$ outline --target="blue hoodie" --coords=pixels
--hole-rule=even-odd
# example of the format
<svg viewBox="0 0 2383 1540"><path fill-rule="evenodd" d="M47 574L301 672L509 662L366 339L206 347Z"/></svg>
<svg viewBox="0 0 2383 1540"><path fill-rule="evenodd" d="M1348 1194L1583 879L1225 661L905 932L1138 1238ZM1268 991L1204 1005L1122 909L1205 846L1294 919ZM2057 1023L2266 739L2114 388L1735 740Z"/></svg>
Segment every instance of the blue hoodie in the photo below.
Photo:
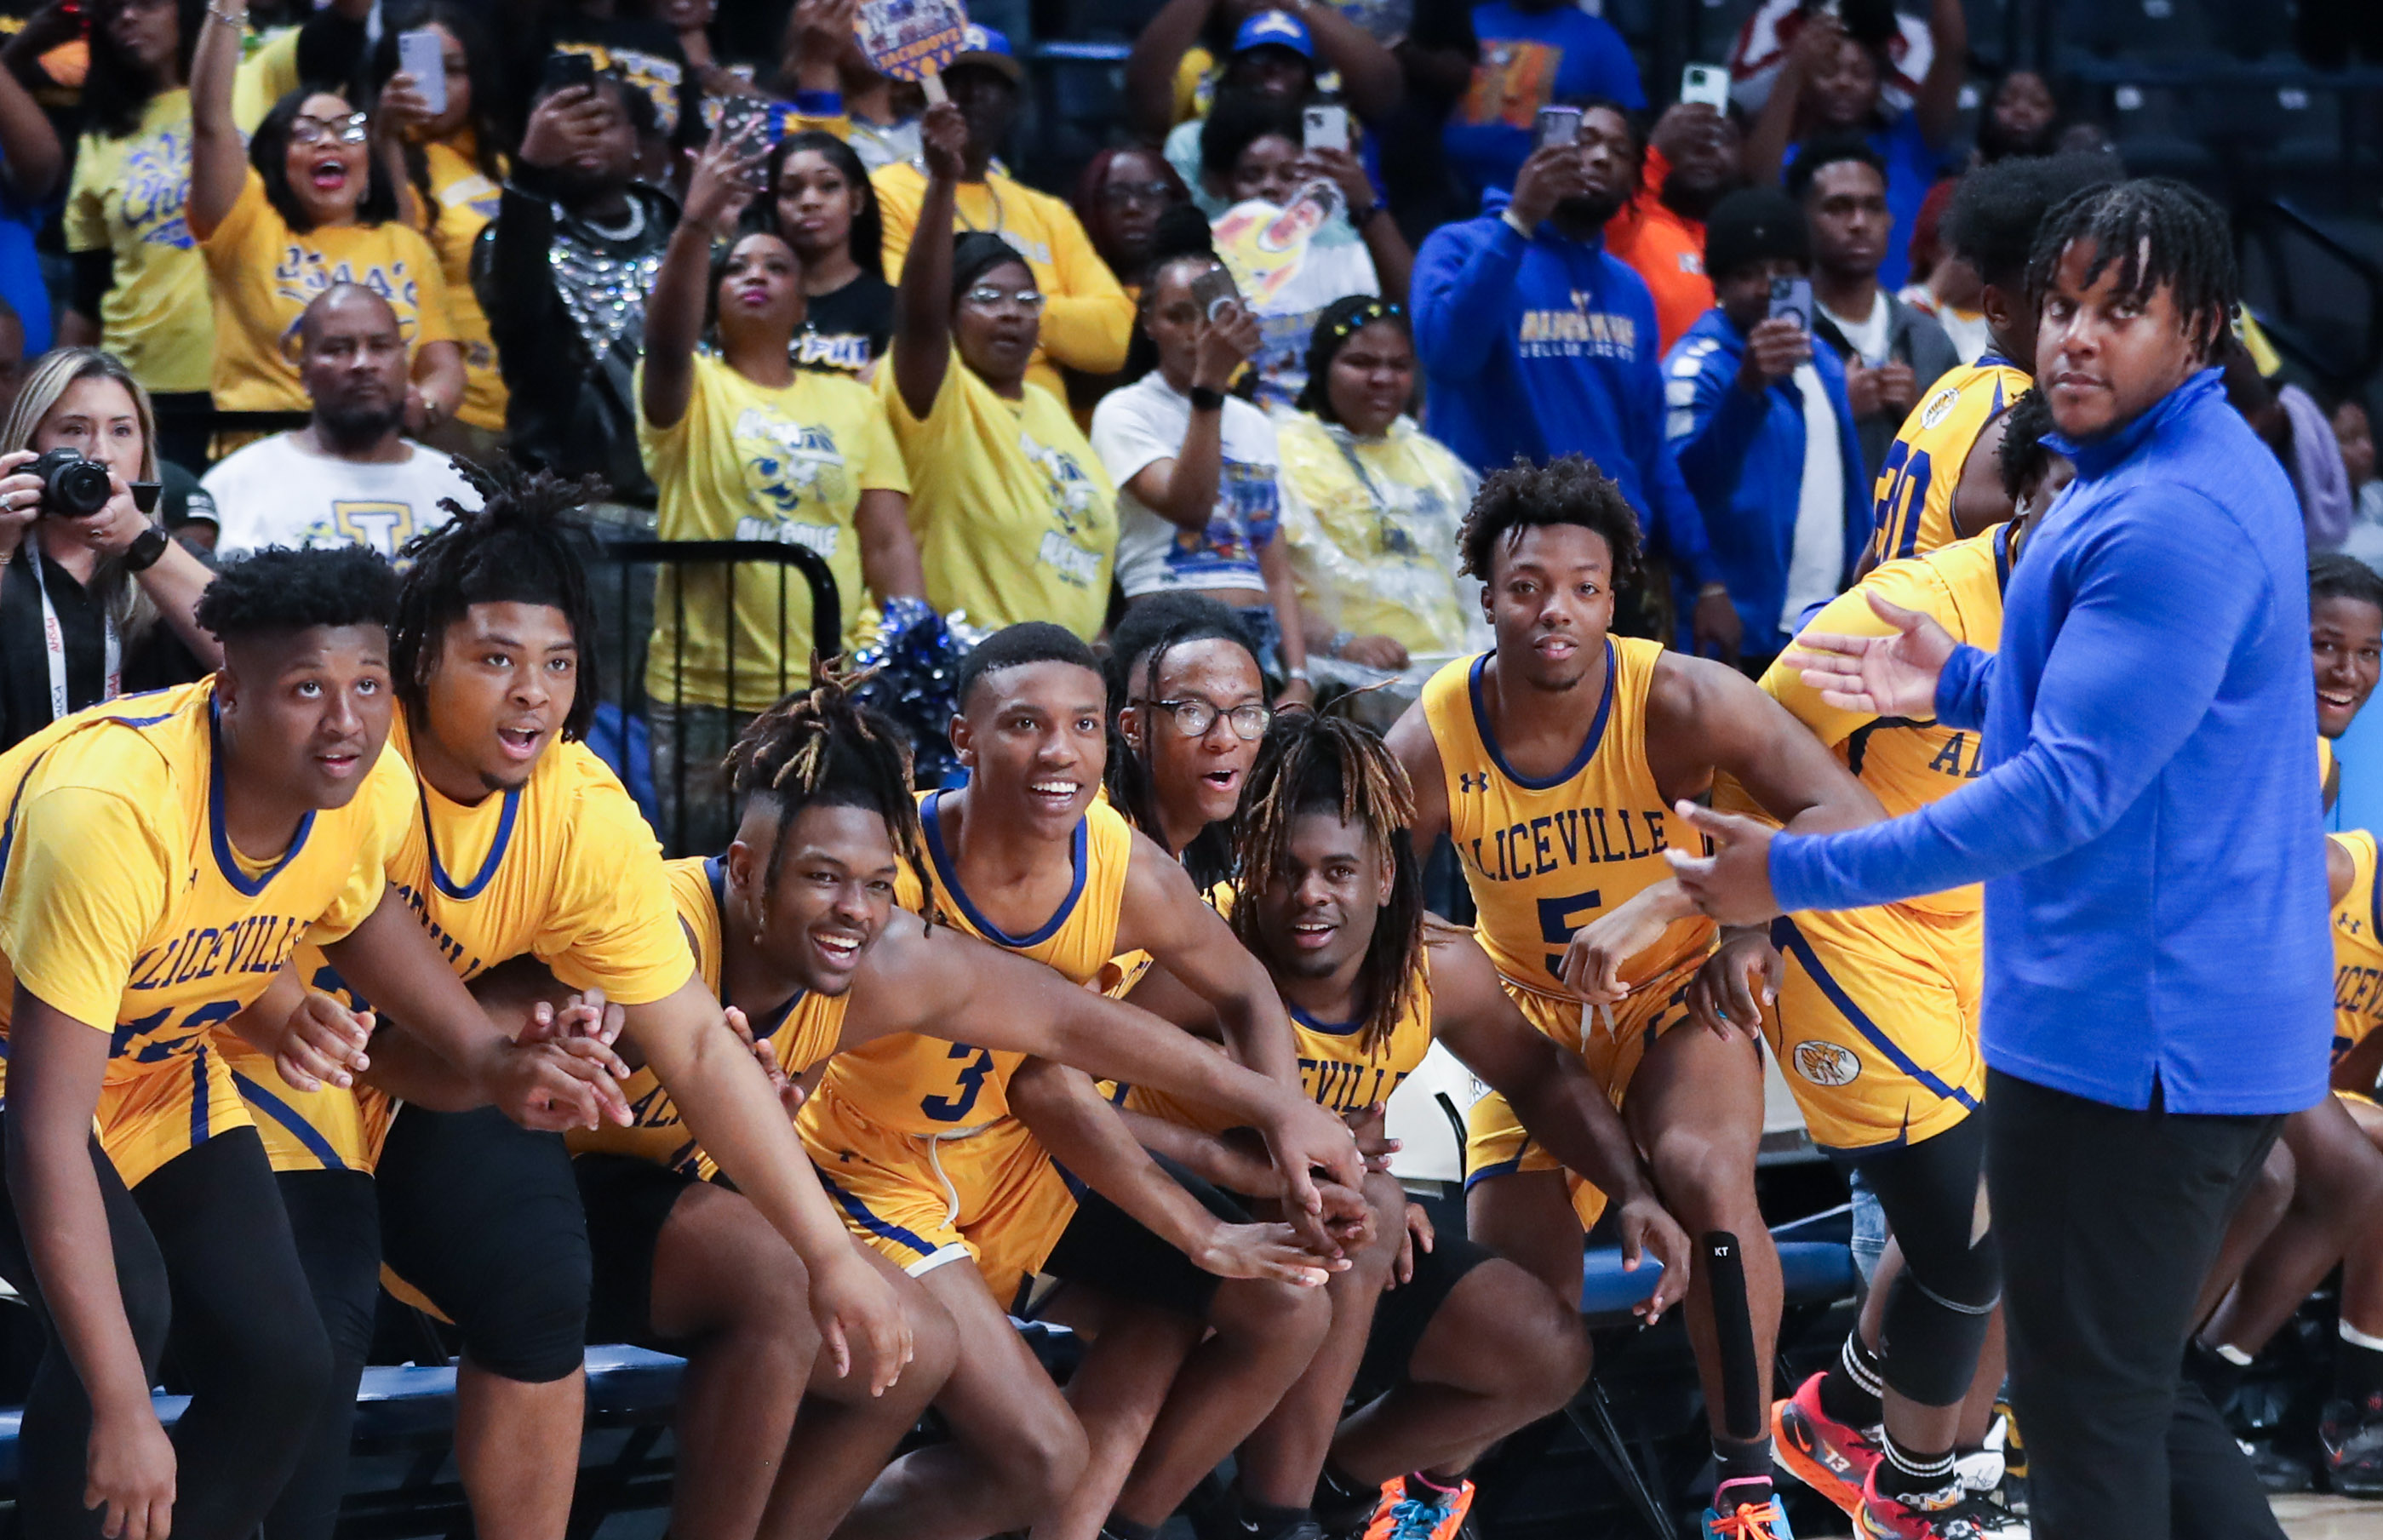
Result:
<svg viewBox="0 0 2383 1540"><path fill-rule="evenodd" d="M1736 387L1746 338L1718 306L1684 332L1666 359L1667 433L1683 476L1700 507L1716 564L1745 624L1744 652L1751 659L1774 655L1793 639L1780 621L1800 501L1806 436L1802 393L1792 378L1777 381L1758 397ZM1869 485L1846 394L1843 366L1829 347L1813 349L1813 364L1835 415L1844 498L1844 563L1838 587L1846 586L1871 533L1873 515Z"/></svg>
<svg viewBox="0 0 2383 1540"><path fill-rule="evenodd" d="M1504 467L1518 454L1536 462L1568 452L1580 452L1613 479L1640 516L1648 539L1692 585L1717 580L1701 516L1663 439L1663 400L1658 333L1652 300L1643 279L1595 240L1574 241L1544 222L1527 243L1500 214L1510 201L1504 192L1486 193L1482 217L1434 230L1417 254L1411 290L1415 342L1426 376L1427 427L1461 458L1486 474Z"/></svg>
<svg viewBox="0 0 2383 1540"><path fill-rule="evenodd" d="M2327 1091L2333 973L2309 654L2306 551L2298 502L2282 468L2228 401L2215 369L2204 371L2119 430L2090 442L2043 441L2076 462L2077 477L2031 535L2011 573L1997 653L1959 647L1941 671L1934 708L1945 726L1982 729L1982 776L1913 814L1843 833L1775 839L1768 863L1775 898L1786 911L1867 906L1986 881L1982 1048L1990 1066L2030 1082L2117 1107L2144 1110L2157 1090L2171 1114L2290 1114L2316 1103Z"/></svg>

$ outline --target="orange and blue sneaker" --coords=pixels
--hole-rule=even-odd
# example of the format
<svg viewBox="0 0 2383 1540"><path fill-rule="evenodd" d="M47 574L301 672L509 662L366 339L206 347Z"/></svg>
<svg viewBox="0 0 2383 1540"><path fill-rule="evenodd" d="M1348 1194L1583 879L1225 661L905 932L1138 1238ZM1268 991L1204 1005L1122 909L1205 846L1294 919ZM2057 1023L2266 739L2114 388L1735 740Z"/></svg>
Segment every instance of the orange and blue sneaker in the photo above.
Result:
<svg viewBox="0 0 2383 1540"><path fill-rule="evenodd" d="M1804 1382L1791 1398L1774 1403L1771 1416L1774 1462L1851 1517L1858 1517L1863 1505L1863 1488L1870 1475L1884 1456L1873 1433L1834 1421L1823 1411L1819 1390L1825 1375L1816 1374Z"/></svg>
<svg viewBox="0 0 2383 1540"><path fill-rule="evenodd" d="M1713 1506L1708 1509L1702 1518L1701 1540L1795 1540L1784 1509L1766 1482L1728 1482L1716 1491ZM1733 1488L1746 1486L1755 1490L1743 1495L1733 1493Z"/></svg>
<svg viewBox="0 0 2383 1540"><path fill-rule="evenodd" d="M1420 1478L1400 1478L1385 1484L1379 1506L1364 1532L1364 1540L1460 1540L1474 1534L1464 1523L1475 1492L1473 1483L1463 1479L1451 1488Z"/></svg>
<svg viewBox="0 0 2383 1540"><path fill-rule="evenodd" d="M1957 1472L1943 1488L1927 1494L1893 1497L1878 1492L1875 1469L1865 1484L1862 1507L1856 1516L1858 1535L1864 1540L2019 1540L2028 1533L2026 1522L1969 1490Z"/></svg>

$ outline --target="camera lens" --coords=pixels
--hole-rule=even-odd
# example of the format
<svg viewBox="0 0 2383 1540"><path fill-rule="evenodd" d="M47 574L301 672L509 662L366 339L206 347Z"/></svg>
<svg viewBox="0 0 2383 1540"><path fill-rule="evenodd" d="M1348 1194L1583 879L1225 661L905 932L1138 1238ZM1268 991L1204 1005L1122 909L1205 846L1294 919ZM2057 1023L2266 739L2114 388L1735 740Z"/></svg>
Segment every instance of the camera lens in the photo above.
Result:
<svg viewBox="0 0 2383 1540"><path fill-rule="evenodd" d="M63 517L87 517L104 509L113 493L105 466L71 450L54 450L43 454L28 469L43 480L42 502L45 511Z"/></svg>

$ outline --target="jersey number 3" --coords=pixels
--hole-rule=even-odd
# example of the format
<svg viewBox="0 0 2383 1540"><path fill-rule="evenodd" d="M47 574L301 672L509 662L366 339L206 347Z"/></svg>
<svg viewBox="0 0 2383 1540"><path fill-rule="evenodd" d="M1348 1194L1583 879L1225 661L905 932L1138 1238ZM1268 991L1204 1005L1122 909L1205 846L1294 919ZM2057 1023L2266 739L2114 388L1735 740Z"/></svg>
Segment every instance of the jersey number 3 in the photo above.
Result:
<svg viewBox="0 0 2383 1540"><path fill-rule="evenodd" d="M951 1045L949 1058L971 1060L958 1074L954 1095L923 1098L920 1106L926 1116L940 1122L957 1123L964 1119L974 1105L994 1064L990 1051L962 1043Z"/></svg>
<svg viewBox="0 0 2383 1540"><path fill-rule="evenodd" d="M1574 917L1595 912L1601 906L1601 892L1594 890L1584 893L1551 899L1539 899L1537 904L1544 942L1552 949L1547 964L1550 974L1560 979L1563 955L1578 925Z"/></svg>

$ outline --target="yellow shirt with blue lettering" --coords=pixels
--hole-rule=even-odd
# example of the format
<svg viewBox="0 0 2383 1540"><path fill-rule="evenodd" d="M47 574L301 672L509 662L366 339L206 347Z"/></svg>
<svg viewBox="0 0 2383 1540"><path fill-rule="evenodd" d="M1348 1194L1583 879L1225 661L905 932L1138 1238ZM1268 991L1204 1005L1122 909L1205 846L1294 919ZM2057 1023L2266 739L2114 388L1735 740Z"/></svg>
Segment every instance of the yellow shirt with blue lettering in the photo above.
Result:
<svg viewBox="0 0 2383 1540"><path fill-rule="evenodd" d="M2337 1062L2383 1023L2383 888L2377 884L2377 844L2375 834L2361 829L2329 836L2353 861L2353 881L2330 914L2336 967L2335 996L2336 1022L2331 1056Z"/></svg>
<svg viewBox="0 0 2383 1540"><path fill-rule="evenodd" d="M565 1136L573 1152L605 1152L635 1155L706 1180L718 1171L717 1162L692 1139L672 1098L650 1067L639 1067L622 1088L633 1116L630 1126L572 1130ZM722 997L725 871L719 857L677 859L667 863L673 901L693 950L697 974L715 997ZM770 1042L788 1078L799 1078L811 1066L833 1053L841 1036L849 995L825 996L799 991L768 1019L753 1018L748 1023L758 1039Z"/></svg>
<svg viewBox="0 0 2383 1540"><path fill-rule="evenodd" d="M1067 898L1044 923L1024 935L1003 931L980 913L957 881L955 856L945 843L937 807L947 792L926 792L920 795L926 840L928 890L906 870L896 883L898 904L931 919L1048 966L1079 985L1093 985L1114 955L1132 844L1131 830L1121 816L1103 802L1092 804L1077 829L1070 853L1076 880ZM1026 1055L903 1032L884 1037L834 1056L813 1101L846 1101L881 1130L916 1136L944 1136L1007 1117L1006 1085ZM808 1104L803 1119L816 1126Z"/></svg>
<svg viewBox="0 0 2383 1540"><path fill-rule="evenodd" d="M1559 967L1573 933L1673 873L1663 853L1670 844L1669 808L1646 758L1647 699L1662 647L1652 641L1615 636L1607 638L1607 687L1573 762L1543 781L1523 777L1509 765L1496 742L1485 692L1490 652L1457 659L1437 671L1426 684L1421 699L1444 770L1450 831L1479 915L1477 935L1503 978L1512 985L1544 995L1561 992ZM1650 978L1709 952L1715 927L1702 917L1674 923L1653 950Z"/></svg>
<svg viewBox="0 0 2383 1540"><path fill-rule="evenodd" d="M426 233L439 257L452 325L463 352L466 389L455 414L462 422L492 433L504 432L509 394L503 383L488 322L470 280L470 257L482 231L497 214L501 187L477 165L473 134L467 127L452 141L432 141L422 146L429 179L429 203L436 216Z"/></svg>
<svg viewBox="0 0 2383 1540"><path fill-rule="evenodd" d="M2033 383L2027 373L1990 351L1975 363L1956 368L1940 379L1903 425L1882 463L1874 487L1874 527L1869 549L1873 563L1909 558L1937 550L1960 537L1952 519L1953 499L1968 457L1982 432Z"/></svg>
<svg viewBox="0 0 2383 1540"><path fill-rule="evenodd" d="M881 397L856 380L798 368L786 387L757 385L715 355L698 353L685 412L669 427L655 427L639 413L637 433L642 459L660 493L657 536L665 540L748 540L803 545L826 560L841 598L845 650L859 645L869 611L855 515L865 491L910 492L910 483ZM648 651L647 690L654 699L708 707L730 706L729 664L735 665L735 709L758 713L809 682L813 628L810 591L798 572L763 561L739 564L735 599L733 644L725 634L726 576L719 565L664 570L657 578L654 640ZM684 602L684 639L676 620Z"/></svg>
<svg viewBox="0 0 2383 1540"><path fill-rule="evenodd" d="M525 785L465 807L410 776L404 838L389 862L390 876L457 976L466 980L524 954L538 957L571 990L601 989L611 1002L634 1006L663 999L689 980L695 967L655 835L610 769L582 743L556 742L545 748ZM379 1092L297 1091L279 1078L271 1060L222 1033L222 1053L234 1063L277 1170L370 1168L389 1113ZM316 945L308 944L297 958L302 979L364 1007ZM401 718L391 734L391 755L411 751Z"/></svg>
<svg viewBox="0 0 2383 1540"><path fill-rule="evenodd" d="M258 999L303 939L336 942L365 920L383 899L412 807L412 778L399 755L384 751L346 806L308 813L286 851L264 863L238 853L226 828L213 679L130 697L62 720L0 756L0 792L8 807L0 866L0 1033L5 1033L15 982L72 1018L113 1034L97 1119L102 1144L129 1187L214 1134L249 1124L210 1030Z"/></svg>
<svg viewBox="0 0 2383 1540"><path fill-rule="evenodd" d="M1759 684L1812 733L1880 801L1889 818L1901 817L1948 795L1981 773L1982 734L1944 726L1932 720L1886 719L1830 706L1793 665L1774 660L1759 679ZM1956 640L1991 652L1997 647L2010 564L2011 525L2006 524L1912 560L1887 561L1818 612L1806 628L1820 633L1870 636L1893 634L1867 602L1871 594L1935 619ZM1909 908L1953 918L1982 914L1982 886L1971 885L1902 901ZM1718 804L1763 817L1738 795L1715 797Z"/></svg>

